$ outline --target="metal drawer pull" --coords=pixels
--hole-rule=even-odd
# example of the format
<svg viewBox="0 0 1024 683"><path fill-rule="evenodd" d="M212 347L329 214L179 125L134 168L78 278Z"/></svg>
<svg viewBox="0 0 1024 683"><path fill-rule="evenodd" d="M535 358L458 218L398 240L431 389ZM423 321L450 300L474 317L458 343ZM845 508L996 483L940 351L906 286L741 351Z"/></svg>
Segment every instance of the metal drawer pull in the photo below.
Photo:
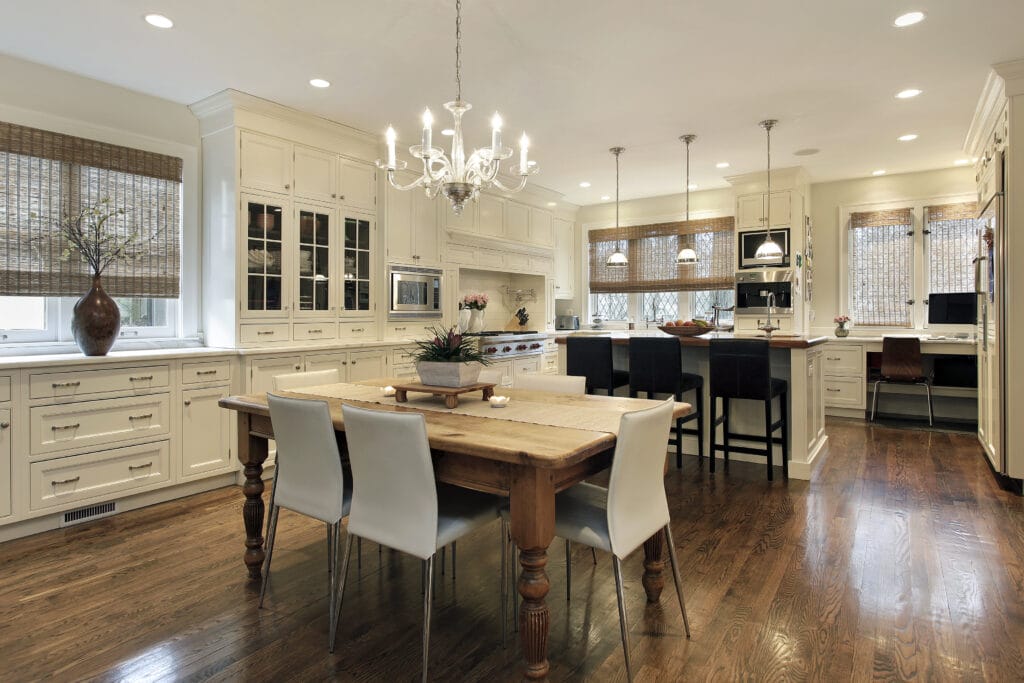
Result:
<svg viewBox="0 0 1024 683"><path fill-rule="evenodd" d="M196 375L214 375L218 373L218 370L214 369L212 370L208 370L198 371L197 370Z"/></svg>
<svg viewBox="0 0 1024 683"><path fill-rule="evenodd" d="M131 381L148 381L153 380L154 376L152 375L145 376L130 376L129 379Z"/></svg>
<svg viewBox="0 0 1024 683"><path fill-rule="evenodd" d="M56 432L57 431L73 430L80 427L80 423L75 423L70 425L60 425L62 426L55 425L51 427L51 430Z"/></svg>
<svg viewBox="0 0 1024 683"><path fill-rule="evenodd" d="M132 415L128 416L129 421L148 419L153 417L152 412L147 414L137 415Z"/></svg>
<svg viewBox="0 0 1024 683"><path fill-rule="evenodd" d="M80 386L81 381L75 380L77 381L57 382L51 384L52 388L56 388L75 387Z"/></svg>
<svg viewBox="0 0 1024 683"><path fill-rule="evenodd" d="M273 330L270 330L266 331L257 331L257 335L260 336L267 335L271 335L275 334Z"/></svg>
<svg viewBox="0 0 1024 683"><path fill-rule="evenodd" d="M131 471L152 467L153 463L151 460L150 462L140 465L129 465L128 468Z"/></svg>
<svg viewBox="0 0 1024 683"><path fill-rule="evenodd" d="M838 361L843 360L839 357L826 357L826 360L831 361Z"/></svg>
<svg viewBox="0 0 1024 683"><path fill-rule="evenodd" d="M350 331L353 333L360 333L365 331L365 329L363 328L354 328Z"/></svg>
<svg viewBox="0 0 1024 683"><path fill-rule="evenodd" d="M840 389L826 388L826 391L836 393L838 393L842 391Z"/></svg>
<svg viewBox="0 0 1024 683"><path fill-rule="evenodd" d="M395 330L398 331L404 331L408 328L404 327L396 327Z"/></svg>
<svg viewBox="0 0 1024 683"><path fill-rule="evenodd" d="M78 482L80 480L80 476L75 476L75 477L60 481L52 480L51 482L51 486L55 487L57 486L74 483Z"/></svg>
<svg viewBox="0 0 1024 683"><path fill-rule="evenodd" d="M308 334L322 334L324 330L317 328L319 329L312 329L308 330Z"/></svg>

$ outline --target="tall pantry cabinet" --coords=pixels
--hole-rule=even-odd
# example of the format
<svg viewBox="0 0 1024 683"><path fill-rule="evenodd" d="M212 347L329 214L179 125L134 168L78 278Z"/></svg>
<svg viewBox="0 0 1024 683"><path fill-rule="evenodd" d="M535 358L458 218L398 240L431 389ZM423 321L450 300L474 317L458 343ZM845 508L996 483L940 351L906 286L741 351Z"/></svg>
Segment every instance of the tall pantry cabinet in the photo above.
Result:
<svg viewBox="0 0 1024 683"><path fill-rule="evenodd" d="M206 344L222 348L344 341L351 328L376 336L375 288L381 277L378 271L376 139L364 133L228 89L190 107L199 119L203 148L203 307Z"/></svg>

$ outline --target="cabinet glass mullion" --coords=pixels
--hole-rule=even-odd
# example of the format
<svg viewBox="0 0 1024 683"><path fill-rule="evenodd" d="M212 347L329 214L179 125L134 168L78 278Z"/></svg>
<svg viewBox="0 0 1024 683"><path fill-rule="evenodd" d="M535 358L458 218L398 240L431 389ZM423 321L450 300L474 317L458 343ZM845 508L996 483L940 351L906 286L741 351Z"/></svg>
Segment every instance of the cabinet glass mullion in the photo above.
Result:
<svg viewBox="0 0 1024 683"><path fill-rule="evenodd" d="M249 311L282 311L282 207L259 202L247 202L247 306Z"/></svg>
<svg viewBox="0 0 1024 683"><path fill-rule="evenodd" d="M298 238L298 271L299 287L298 310L303 311L329 311L331 306L329 281L330 271L330 216L326 213L303 209L298 212L299 225Z"/></svg>
<svg viewBox="0 0 1024 683"><path fill-rule="evenodd" d="M370 311L370 287L371 237L370 221L363 219L345 218L344 233L344 308L349 311Z"/></svg>

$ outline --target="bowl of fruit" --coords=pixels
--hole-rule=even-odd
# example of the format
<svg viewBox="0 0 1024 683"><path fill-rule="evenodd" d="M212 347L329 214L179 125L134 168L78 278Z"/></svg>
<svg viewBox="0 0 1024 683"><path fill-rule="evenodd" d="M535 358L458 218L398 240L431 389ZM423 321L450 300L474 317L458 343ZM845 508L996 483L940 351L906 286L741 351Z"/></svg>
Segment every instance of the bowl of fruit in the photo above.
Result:
<svg viewBox="0 0 1024 683"><path fill-rule="evenodd" d="M712 329L710 324L702 320L677 320L675 321L668 321L663 325L658 327L660 331L676 336L697 336L711 331Z"/></svg>

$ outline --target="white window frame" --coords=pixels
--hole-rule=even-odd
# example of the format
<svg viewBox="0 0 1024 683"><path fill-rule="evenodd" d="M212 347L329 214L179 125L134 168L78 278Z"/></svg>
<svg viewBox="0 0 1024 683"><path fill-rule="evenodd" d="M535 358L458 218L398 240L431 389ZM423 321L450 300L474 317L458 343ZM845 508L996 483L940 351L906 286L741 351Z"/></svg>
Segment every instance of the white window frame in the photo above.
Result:
<svg viewBox="0 0 1024 683"><path fill-rule="evenodd" d="M956 194L871 203L839 206L839 247L835 272L841 273L839 285L839 301L842 307L836 314L848 314L851 309L849 274L849 232L850 214L858 212L908 208L912 211L912 228L913 232L911 250L912 256L910 277L912 297L915 303L911 307L911 327L865 326L859 329L870 335L893 332L906 334L915 331L927 331L931 333L962 333L973 329L973 325L929 325L927 321L927 307L925 303L929 290L927 261L928 253L924 232L925 226L924 207L976 201L976 196L968 194ZM853 329L858 330L857 320L853 320Z"/></svg>

